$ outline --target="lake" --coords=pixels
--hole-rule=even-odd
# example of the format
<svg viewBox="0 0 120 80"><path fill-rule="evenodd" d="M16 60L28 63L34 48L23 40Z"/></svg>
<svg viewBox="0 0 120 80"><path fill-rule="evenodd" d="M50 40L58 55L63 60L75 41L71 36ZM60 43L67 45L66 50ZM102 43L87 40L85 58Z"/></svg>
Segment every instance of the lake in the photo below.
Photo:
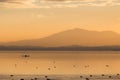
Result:
<svg viewBox="0 0 120 80"><path fill-rule="evenodd" d="M0 54L0 74L3 75L12 75L10 74L17 75L65 75L63 76L72 75L100 75L104 74L109 75L115 75L120 73L120 52L110 51L72 51L74 52L70 51L1 51ZM5 78L4 80L6 80ZM1 80L2 78L0 79Z"/></svg>

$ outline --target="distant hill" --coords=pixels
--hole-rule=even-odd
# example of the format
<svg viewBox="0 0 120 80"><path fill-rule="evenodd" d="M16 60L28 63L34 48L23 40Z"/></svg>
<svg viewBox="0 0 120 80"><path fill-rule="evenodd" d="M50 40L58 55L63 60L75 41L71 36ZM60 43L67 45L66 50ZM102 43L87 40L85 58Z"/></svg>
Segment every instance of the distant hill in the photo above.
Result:
<svg viewBox="0 0 120 80"><path fill-rule="evenodd" d="M39 39L27 40L18 41L14 42L4 43L3 45L3 43L0 45L11 46L35 46L48 47L52 47L67 46L77 45L84 46L107 46L120 45L120 34L116 33L117 32L107 31L100 31L102 32L96 31L92 31L81 29L76 28L76 29L67 30L62 32L57 33L47 37Z"/></svg>

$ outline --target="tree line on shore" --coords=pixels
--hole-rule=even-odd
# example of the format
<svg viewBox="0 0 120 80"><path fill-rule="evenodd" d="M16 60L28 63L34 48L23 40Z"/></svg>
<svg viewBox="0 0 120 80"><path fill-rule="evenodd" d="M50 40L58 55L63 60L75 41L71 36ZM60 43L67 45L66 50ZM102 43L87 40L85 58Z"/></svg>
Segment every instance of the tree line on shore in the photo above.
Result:
<svg viewBox="0 0 120 80"><path fill-rule="evenodd" d="M10 51L8 50L13 51L11 50L15 51L20 50L25 50L38 51L120 51L120 46L68 46L54 47L47 47L33 46L0 46L0 50L3 51Z"/></svg>

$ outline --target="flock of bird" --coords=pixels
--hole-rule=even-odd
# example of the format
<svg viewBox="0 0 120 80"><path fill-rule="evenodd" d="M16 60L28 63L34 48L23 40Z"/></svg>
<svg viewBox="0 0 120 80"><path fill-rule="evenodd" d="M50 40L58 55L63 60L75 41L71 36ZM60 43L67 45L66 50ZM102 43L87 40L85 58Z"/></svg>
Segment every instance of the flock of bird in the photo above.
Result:
<svg viewBox="0 0 120 80"><path fill-rule="evenodd" d="M21 56L26 59L27 59L31 57L32 56L26 53L25 54ZM90 75L88 79L88 77L86 78L82 76L79 77L81 78L85 78L83 79L88 80L92 79L93 75ZM52 67L55 69L58 67L56 66L55 65L56 61L53 61L54 66ZM53 80L51 79L47 76L45 76L45 80ZM84 68L89 68L91 66L89 65L85 65ZM38 80L38 78L31 78L33 79L29 79L32 80ZM111 66L107 64L107 65L104 66L108 68ZM76 68L77 65L73 65L73 68ZM51 69L49 66L48 68L49 72ZM40 67L36 66L35 68L38 69ZM102 74L101 76L104 77L106 75ZM112 78L112 76L108 76L108 78ZM22 78L21 78L20 80L26 80ZM15 64L15 67L17 67L17 64ZM10 75L12 77L15 75ZM116 75L119 76L119 74ZM14 80L13 78L12 80Z"/></svg>
<svg viewBox="0 0 120 80"><path fill-rule="evenodd" d="M28 54L26 54L22 55L23 58L27 58L32 57ZM89 65L85 65L84 68L89 68L91 66ZM105 65L106 68L107 66L107 68L111 66L109 65ZM73 68L76 68L76 65L73 65ZM57 63L55 62L57 61L53 61L53 64ZM50 66L48 69L49 70L51 70ZM17 64L15 64L15 67L17 67ZM55 65L54 68L57 68ZM38 69L38 67L35 68Z"/></svg>

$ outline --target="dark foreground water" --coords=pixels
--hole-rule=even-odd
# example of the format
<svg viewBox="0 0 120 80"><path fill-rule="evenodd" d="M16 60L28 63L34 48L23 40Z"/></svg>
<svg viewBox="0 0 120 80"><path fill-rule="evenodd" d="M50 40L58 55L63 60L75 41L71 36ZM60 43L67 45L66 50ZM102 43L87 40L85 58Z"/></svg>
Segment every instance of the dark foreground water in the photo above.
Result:
<svg viewBox="0 0 120 80"><path fill-rule="evenodd" d="M101 74L103 75L2 75L0 76L0 80L120 80L120 75L116 74L117 75L105 75Z"/></svg>

